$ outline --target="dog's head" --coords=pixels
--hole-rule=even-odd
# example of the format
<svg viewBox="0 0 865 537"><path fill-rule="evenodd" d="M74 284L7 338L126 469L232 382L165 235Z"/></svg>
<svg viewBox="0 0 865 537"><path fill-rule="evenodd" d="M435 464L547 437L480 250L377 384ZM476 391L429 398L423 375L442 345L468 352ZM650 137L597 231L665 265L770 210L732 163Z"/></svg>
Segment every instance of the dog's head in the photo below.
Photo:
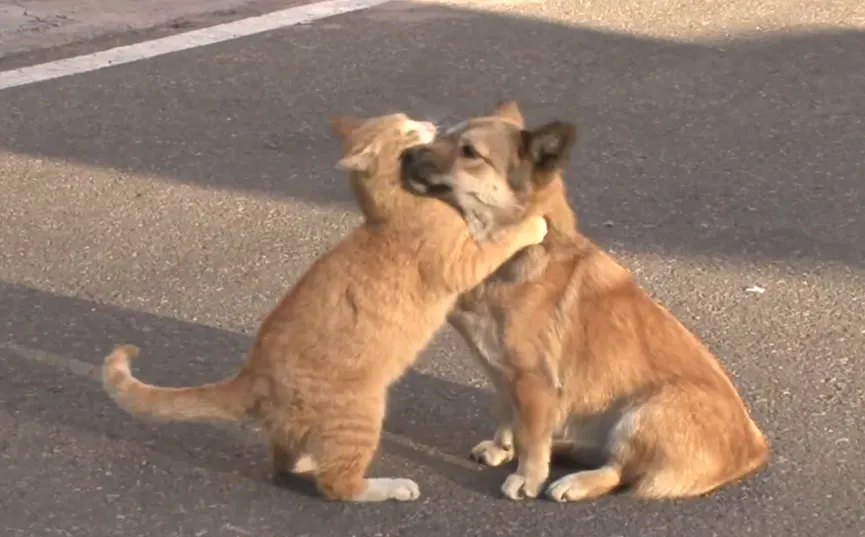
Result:
<svg viewBox="0 0 865 537"><path fill-rule="evenodd" d="M535 129L526 129L523 117L516 103L508 101L501 104L488 116L472 118L449 130L431 142L410 147L401 153L401 174L403 186L416 194L439 198L452 205L462 212L475 236L482 239L497 228L521 220L530 209L536 194L559 176L568 159L576 138L576 126L565 122L554 121Z"/></svg>

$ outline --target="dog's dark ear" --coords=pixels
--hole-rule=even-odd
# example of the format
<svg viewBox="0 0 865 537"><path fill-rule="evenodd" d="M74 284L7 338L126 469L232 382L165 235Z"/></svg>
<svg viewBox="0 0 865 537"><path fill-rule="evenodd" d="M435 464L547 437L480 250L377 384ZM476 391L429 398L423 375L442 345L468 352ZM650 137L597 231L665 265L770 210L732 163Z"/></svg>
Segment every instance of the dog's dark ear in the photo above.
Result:
<svg viewBox="0 0 865 537"><path fill-rule="evenodd" d="M493 111L492 115L501 117L517 124L522 128L524 125L524 118L516 101L512 100L504 100L497 103Z"/></svg>
<svg viewBox="0 0 865 537"><path fill-rule="evenodd" d="M334 116L331 121L331 134L341 139L348 138L358 128L365 122L360 118L349 116Z"/></svg>
<svg viewBox="0 0 865 537"><path fill-rule="evenodd" d="M573 146L577 137L576 126L566 122L554 121L533 130L522 130L521 135L521 157L530 160L538 171L552 171L563 168L567 163Z"/></svg>

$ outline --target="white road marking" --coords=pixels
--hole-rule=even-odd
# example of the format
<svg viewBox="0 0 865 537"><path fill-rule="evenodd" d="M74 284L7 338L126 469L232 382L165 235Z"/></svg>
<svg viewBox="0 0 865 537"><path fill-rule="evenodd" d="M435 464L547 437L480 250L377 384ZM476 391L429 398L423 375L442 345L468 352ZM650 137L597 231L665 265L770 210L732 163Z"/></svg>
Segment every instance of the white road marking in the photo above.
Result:
<svg viewBox="0 0 865 537"><path fill-rule="evenodd" d="M22 347L12 343L0 343L0 353L5 353L34 364L44 365L62 371L67 372L88 380L93 381L101 386L102 378L101 371L102 361L93 364L70 357L30 348ZM406 437L382 430L382 438L386 441L397 445L416 453L421 453L437 460L444 460L453 465L462 467L467 471L478 471L478 465L465 457L448 454L432 446L416 442ZM252 447L259 444L256 440L261 430L260 426L253 421L244 421L239 423L219 422L209 422L208 425L218 430L235 433L239 430L244 433L236 436ZM106 396L105 405L114 405Z"/></svg>
<svg viewBox="0 0 865 537"><path fill-rule="evenodd" d="M302 5L249 18L125 46L118 47L90 54L0 72L0 90L58 78L151 58L175 52L208 45L282 28L306 23L383 4L390 0L329 0L310 4Z"/></svg>
<svg viewBox="0 0 865 537"><path fill-rule="evenodd" d="M11 343L0 343L0 353L8 353L15 357L37 364L45 365L61 371L70 373L82 378L93 381L101 387L102 377L101 370L102 362L95 364L88 363L74 358L19 346ZM255 439L260 431L260 426L251 421L242 421L237 423L225 422L212 422L208 424L214 428L226 432L233 433L251 447L259 444ZM114 405L106 396L106 405ZM240 430L244 434L236 434Z"/></svg>

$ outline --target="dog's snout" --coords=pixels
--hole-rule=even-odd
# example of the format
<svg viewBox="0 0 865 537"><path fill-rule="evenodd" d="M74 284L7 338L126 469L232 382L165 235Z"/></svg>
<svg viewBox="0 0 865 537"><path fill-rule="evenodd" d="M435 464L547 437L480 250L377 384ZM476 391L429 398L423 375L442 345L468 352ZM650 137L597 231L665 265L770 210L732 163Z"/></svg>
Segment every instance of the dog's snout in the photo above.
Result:
<svg viewBox="0 0 865 537"><path fill-rule="evenodd" d="M426 195L447 193L451 190L447 183L446 177L451 169L455 160L448 150L447 144L438 140L428 144L418 145L404 150L401 155L402 177L405 185L412 191Z"/></svg>
<svg viewBox="0 0 865 537"><path fill-rule="evenodd" d="M402 179L405 185L412 191L421 194L426 194L429 186L430 166L424 162L426 161L425 155L428 151L425 146L420 145L403 150L400 156L401 172Z"/></svg>
<svg viewBox="0 0 865 537"><path fill-rule="evenodd" d="M409 168L415 168L422 160L422 154L424 150L424 146L417 146L408 148L403 151L401 157L401 162L404 167Z"/></svg>

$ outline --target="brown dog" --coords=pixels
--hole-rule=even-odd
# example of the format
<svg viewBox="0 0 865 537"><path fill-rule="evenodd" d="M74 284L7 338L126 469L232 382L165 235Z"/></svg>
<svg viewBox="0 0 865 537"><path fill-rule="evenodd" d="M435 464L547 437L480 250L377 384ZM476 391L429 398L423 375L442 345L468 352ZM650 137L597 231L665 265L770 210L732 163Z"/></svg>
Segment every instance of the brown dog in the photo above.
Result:
<svg viewBox="0 0 865 537"><path fill-rule="evenodd" d="M503 104L492 116L469 120L426 146L411 149L413 165L405 168L404 185L419 194L439 197L460 210L478 234L530 213L543 214L551 227L543 243L520 252L480 286L461 297L449 320L471 345L496 391L500 423L494 439L480 443L473 451L474 458L496 467L518 455L518 470L505 481L502 490L511 499L537 496L548 477L551 452L588 456L595 469L570 474L549 485L545 493L556 501L576 501L604 495L626 484L644 498L668 498L701 495L753 472L767 462L768 444L724 370L710 351L671 314L648 296L629 272L578 231L575 217L567 202L561 171L575 138L575 127L558 121L534 130L524 130L520 109L512 102Z"/></svg>
<svg viewBox="0 0 865 537"><path fill-rule="evenodd" d="M404 148L433 139L436 127L396 114L365 120L342 118L334 121L334 131L343 141L342 167L350 171L352 184L365 211L373 216L315 262L263 322L245 363L234 377L208 385L185 388L156 387L142 382L131 376L129 360L139 352L132 346L120 346L104 360L103 383L109 395L123 408L133 414L165 420L238 420L249 416L261 422L270 444L274 472L313 472L319 491L328 499L364 502L417 499L419 486L409 479L365 478L365 473L378 447L388 388L406 369L445 321L459 294L475 286L520 249L541 242L547 229L542 217L530 217L498 233L495 239L477 244L457 211L437 200L416 196L400 188L399 155Z"/></svg>

